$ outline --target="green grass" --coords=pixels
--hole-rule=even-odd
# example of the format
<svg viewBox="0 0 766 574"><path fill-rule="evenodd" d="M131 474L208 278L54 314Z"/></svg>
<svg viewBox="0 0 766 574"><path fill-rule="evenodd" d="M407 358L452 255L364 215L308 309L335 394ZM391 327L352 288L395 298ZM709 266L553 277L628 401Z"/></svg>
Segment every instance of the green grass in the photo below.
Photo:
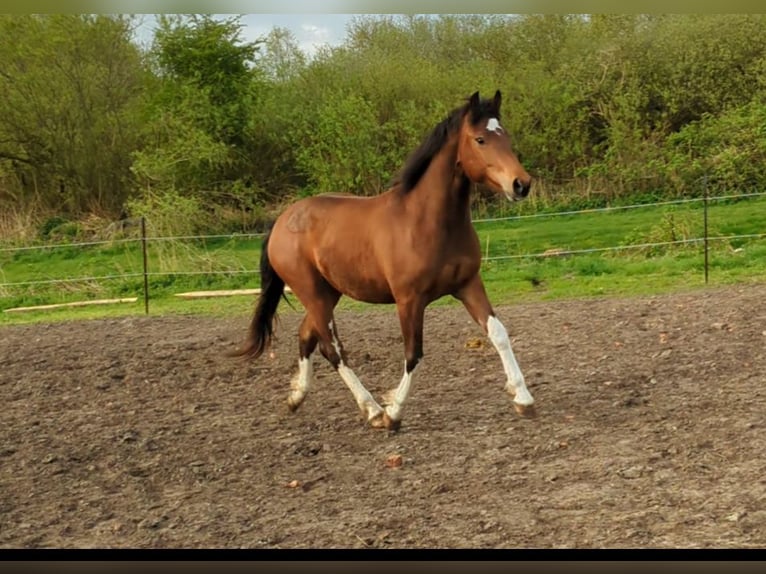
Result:
<svg viewBox="0 0 766 574"><path fill-rule="evenodd" d="M671 241L702 236L703 212L700 204L684 205L490 222L475 223L486 259L481 272L493 304L601 296L632 296L705 287L702 244L544 257L531 257L549 250L579 250ZM0 324L144 314L141 243L137 242L117 242L103 245L7 252L0 252L0 284L74 277L139 274L135 277L95 281L0 287L0 309L87 299L138 296L137 303L23 313L0 313ZM261 238L226 238L181 242L149 241L149 272L168 273L150 277L150 314L250 315L253 305L252 297L184 301L172 295L187 290L259 287L259 276L249 273L217 274L258 269ZM766 239L710 241L710 285L766 281ZM710 237L764 233L766 229L766 200L760 198L711 205L709 212ZM343 299L341 309L364 309L370 306ZM171 274L175 272L204 272L210 275ZM491 258L510 255L523 257L497 260ZM451 304L449 297L434 304Z"/></svg>

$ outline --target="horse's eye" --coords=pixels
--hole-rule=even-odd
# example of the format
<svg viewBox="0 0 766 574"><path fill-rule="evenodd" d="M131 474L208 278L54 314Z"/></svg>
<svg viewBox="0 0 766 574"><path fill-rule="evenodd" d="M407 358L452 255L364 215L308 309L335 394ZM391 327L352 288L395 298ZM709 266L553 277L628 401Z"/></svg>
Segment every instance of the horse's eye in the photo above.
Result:
<svg viewBox="0 0 766 574"><path fill-rule="evenodd" d="M475 140L478 144L483 145L484 145L485 141L483 137L479 136L481 137L476 137Z"/></svg>

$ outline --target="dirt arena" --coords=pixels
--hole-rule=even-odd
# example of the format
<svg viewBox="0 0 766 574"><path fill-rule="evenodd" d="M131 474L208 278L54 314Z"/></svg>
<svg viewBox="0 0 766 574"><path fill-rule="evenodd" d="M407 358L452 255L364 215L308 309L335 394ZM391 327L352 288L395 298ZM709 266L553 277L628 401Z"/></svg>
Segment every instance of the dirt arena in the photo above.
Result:
<svg viewBox="0 0 766 574"><path fill-rule="evenodd" d="M519 419L504 393L501 360L461 307L433 307L426 314L425 352L398 435L366 427L345 385L323 360L316 362L317 381L302 407L293 415L285 408L290 379L295 371L297 315L284 307L273 358L249 364L221 356L243 338L250 317L223 320L197 317L133 318L0 328L0 547L273 548L766 547L766 284L647 298L586 300L505 306L496 309L512 336L515 353L537 402L537 419ZM374 313L338 313L337 322L353 368L376 397L398 383L404 360L394 308L382 307ZM401 467L387 466L393 455L401 456Z"/></svg>

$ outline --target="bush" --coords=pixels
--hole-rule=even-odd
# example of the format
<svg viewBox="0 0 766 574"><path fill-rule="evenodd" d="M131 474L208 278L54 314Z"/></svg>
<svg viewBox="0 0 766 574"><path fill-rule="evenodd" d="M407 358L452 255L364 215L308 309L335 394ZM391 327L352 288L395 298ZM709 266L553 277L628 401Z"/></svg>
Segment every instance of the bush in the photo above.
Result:
<svg viewBox="0 0 766 574"><path fill-rule="evenodd" d="M126 205L129 215L136 218L145 217L149 234L158 237L188 236L196 234L207 227L206 215L201 202L198 198L181 196L175 189L158 192L147 192L144 198L129 200Z"/></svg>
<svg viewBox="0 0 766 574"><path fill-rule="evenodd" d="M625 245L649 244L645 247L633 251L645 254L648 257L660 255L676 251L696 248L696 243L692 242L684 243L673 243L669 245L650 245L655 244L685 241L699 237L703 234L694 230L700 225L700 216L694 213L680 215L674 210L669 210L662 215L658 222L648 230L642 229L637 229L626 238ZM713 234L712 230L708 230L709 235Z"/></svg>
<svg viewBox="0 0 766 574"><path fill-rule="evenodd" d="M718 116L706 115L699 121L690 124L668 138L666 153L667 160L666 177L676 190L685 190L694 195L701 195L704 189L703 178L707 178L708 190L713 193L729 193L736 191L762 190L766 185L766 104L753 102Z"/></svg>

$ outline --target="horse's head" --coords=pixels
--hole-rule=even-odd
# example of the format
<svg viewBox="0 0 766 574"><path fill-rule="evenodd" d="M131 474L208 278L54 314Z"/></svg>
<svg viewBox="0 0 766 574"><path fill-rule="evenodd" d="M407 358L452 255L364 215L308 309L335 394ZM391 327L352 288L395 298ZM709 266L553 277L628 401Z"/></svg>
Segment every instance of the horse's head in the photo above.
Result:
<svg viewBox="0 0 766 574"><path fill-rule="evenodd" d="M515 201L523 199L528 195L531 185L531 177L521 164L511 147L507 131L500 124L500 115L501 93L497 90L492 100L480 100L478 91L471 96L465 109L459 136L457 159L465 174L470 180L487 185L495 191L504 193L508 199Z"/></svg>

